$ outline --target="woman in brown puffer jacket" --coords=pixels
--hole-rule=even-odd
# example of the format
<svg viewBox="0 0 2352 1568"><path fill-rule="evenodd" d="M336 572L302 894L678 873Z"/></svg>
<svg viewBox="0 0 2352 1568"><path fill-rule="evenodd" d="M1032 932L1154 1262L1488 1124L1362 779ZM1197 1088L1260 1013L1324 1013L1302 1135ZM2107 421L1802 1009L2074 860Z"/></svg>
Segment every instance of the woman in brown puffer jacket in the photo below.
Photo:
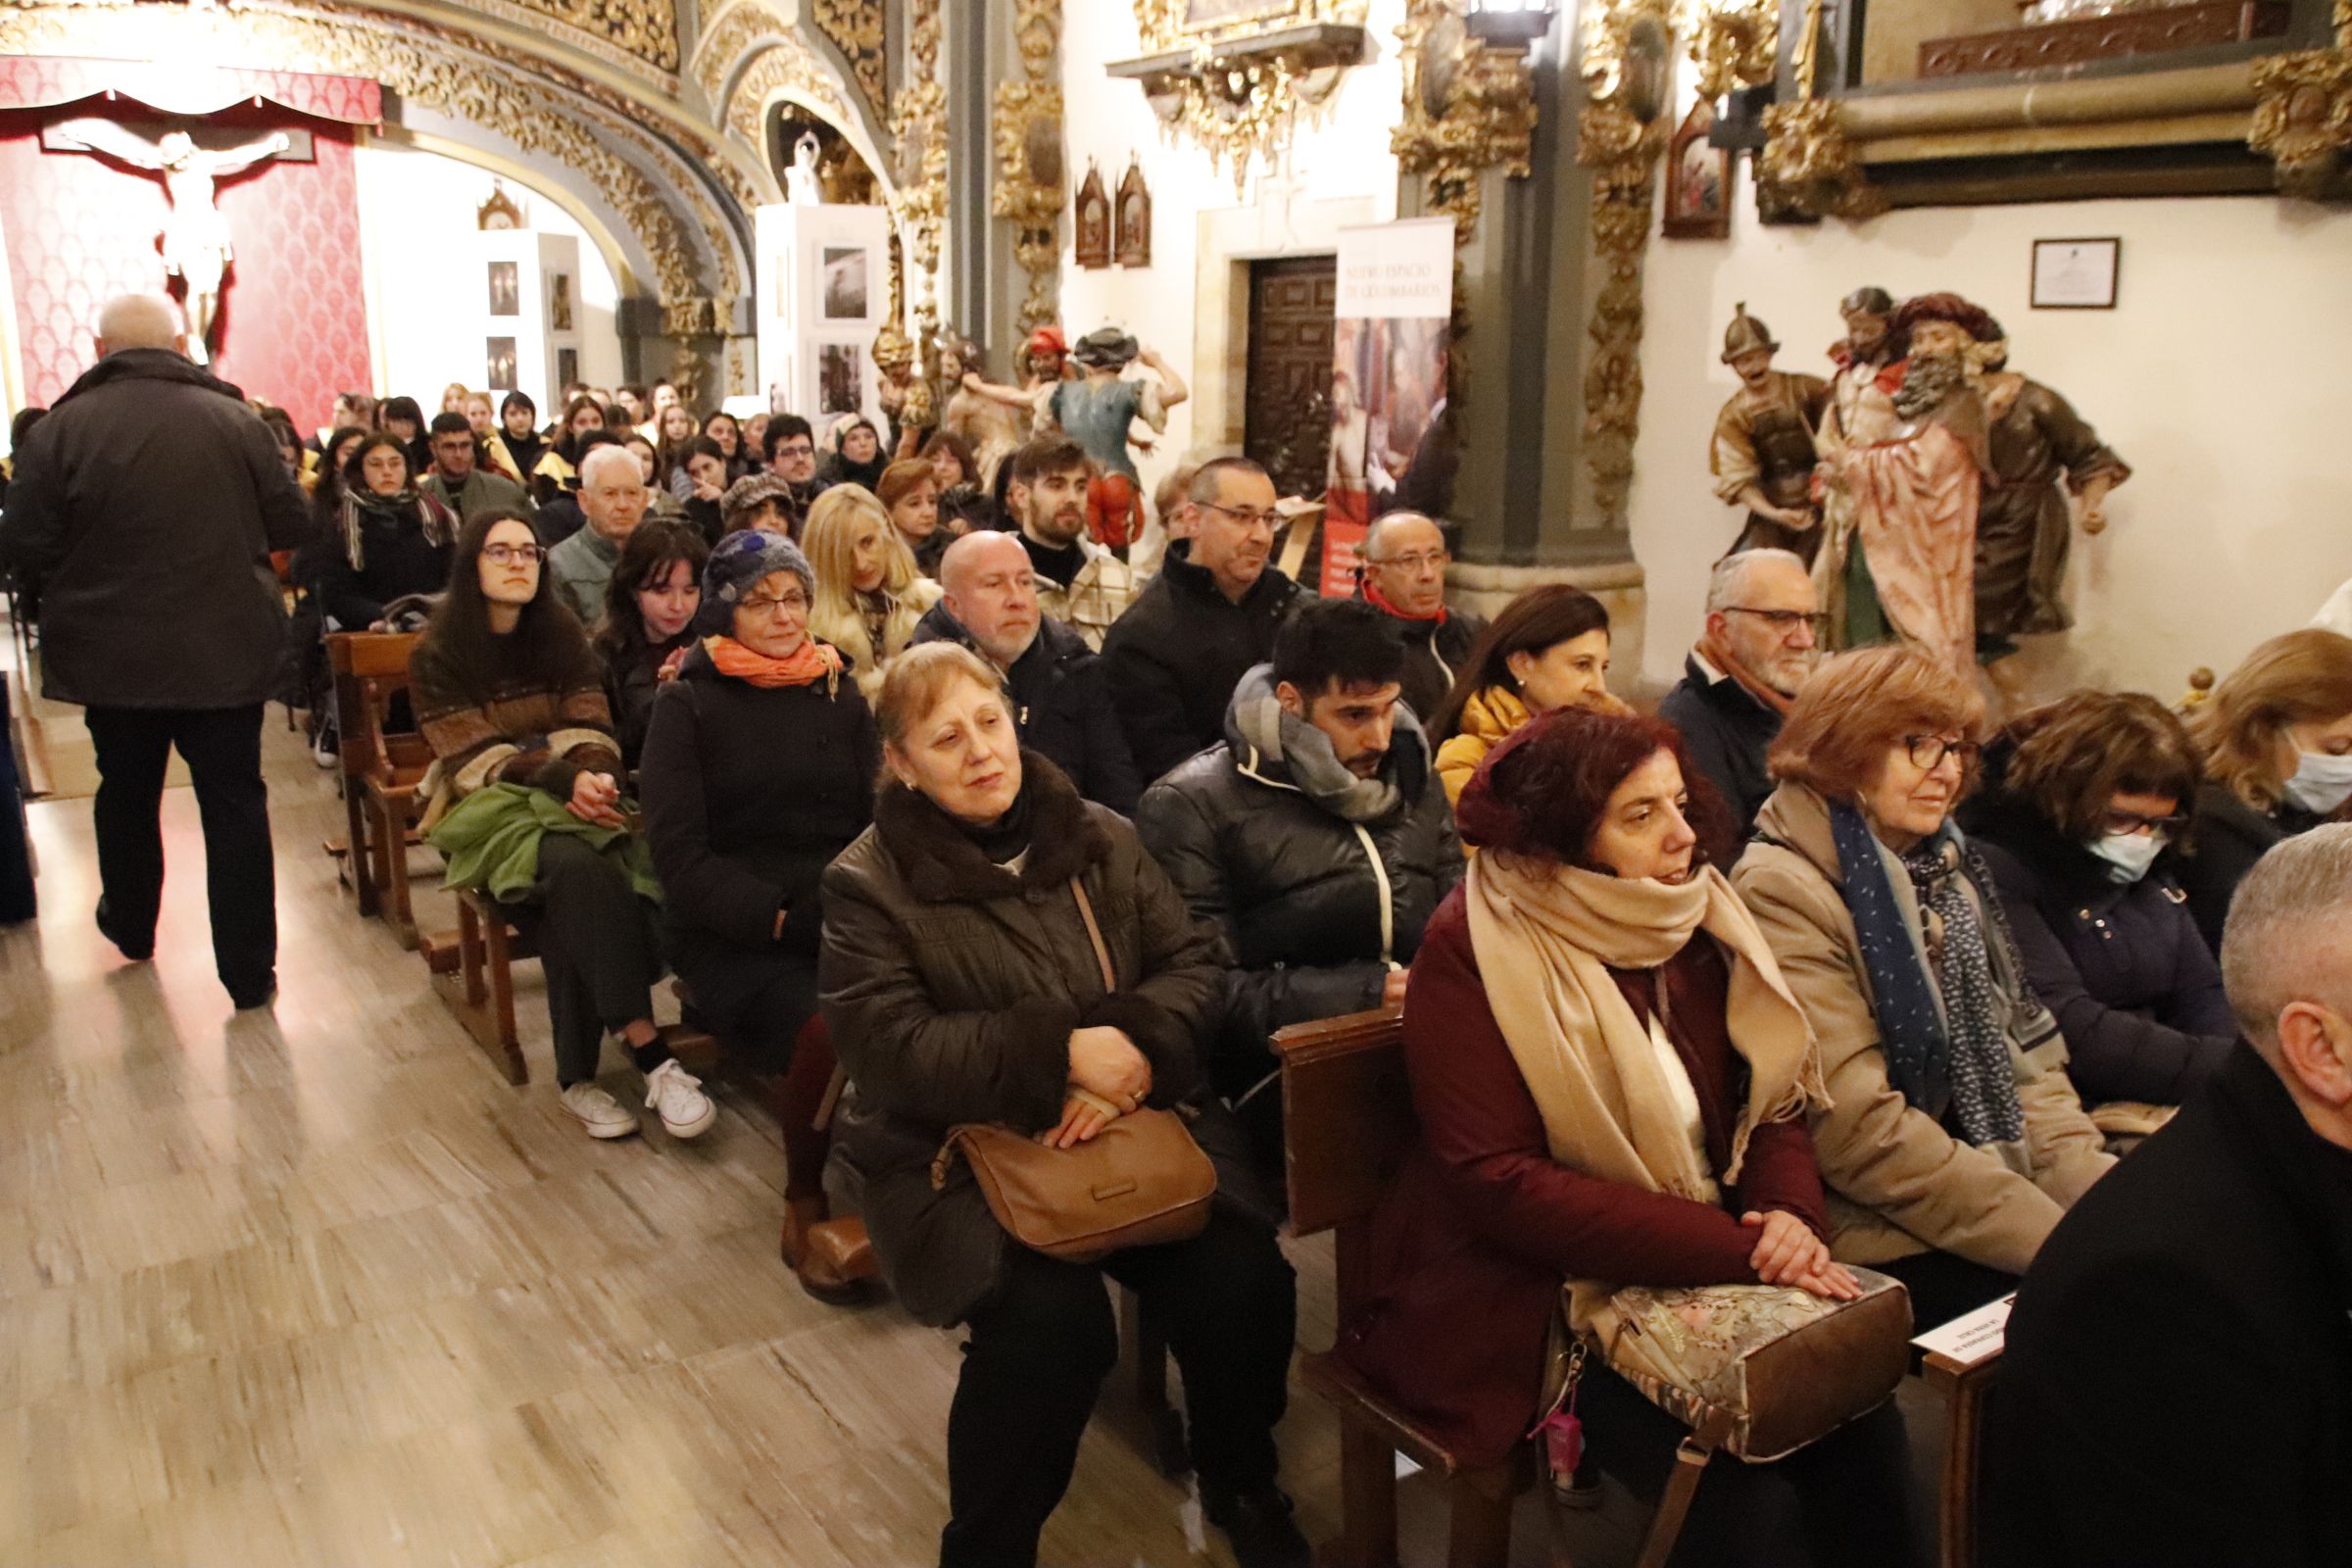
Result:
<svg viewBox="0 0 2352 1568"><path fill-rule="evenodd" d="M923 1322L970 1329L947 1442L952 1517L942 1536L942 1565L1033 1563L1040 1532L1066 1488L1100 1382L1115 1359L1116 1337L1103 1275L1139 1292L1183 1368L1193 1450L1208 1518L1227 1533L1243 1565L1306 1564L1307 1550L1277 1484L1273 1428L1283 1411L1294 1324L1293 1277L1267 1226L1219 1204L1200 1237L1074 1265L1018 1246L994 1219L965 1160L949 1161L936 1184L932 1164L956 1123L994 1122L1069 1147L1099 1134L1108 1112L1176 1105L1195 1089L1200 1019L1223 956L1120 815L1085 802L1050 761L1019 750L1012 716L992 668L959 645L934 642L894 661L876 706L888 779L875 798L874 822L824 873L820 1003L853 1091L837 1136L864 1183L863 1214L884 1273L905 1306ZM1106 991L1076 890L1094 912L1118 988Z"/></svg>

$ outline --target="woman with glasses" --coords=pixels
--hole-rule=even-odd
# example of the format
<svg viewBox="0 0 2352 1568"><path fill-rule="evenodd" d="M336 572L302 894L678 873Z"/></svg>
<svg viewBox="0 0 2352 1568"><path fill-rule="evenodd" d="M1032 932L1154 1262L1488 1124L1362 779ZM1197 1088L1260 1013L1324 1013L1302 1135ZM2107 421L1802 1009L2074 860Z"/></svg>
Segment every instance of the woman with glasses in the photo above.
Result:
<svg viewBox="0 0 2352 1568"><path fill-rule="evenodd" d="M715 1107L659 1039L650 991L663 971L651 868L621 797L622 766L598 662L576 617L560 605L531 525L514 512L486 511L462 529L446 596L412 659L413 691L419 728L435 757L426 780L428 841L449 856L451 882L490 893L536 947L545 967L557 1076L564 1105L594 1139L613 1139L638 1132L638 1119L596 1082L604 1036L616 1035L645 1079L647 1102L672 1138L696 1138L714 1122Z"/></svg>
<svg viewBox="0 0 2352 1568"><path fill-rule="evenodd" d="M1962 1314L2012 1290L2062 1214L2113 1162L2066 1073L2067 1048L2056 1021L2034 996L1987 869L1950 817L1975 776L1984 704L1972 683L1908 645L1846 653L1824 663L1798 696L1768 760L1778 785L1733 876L1820 1040L1830 1106L1813 1111L1810 1130L1827 1188L1833 1254L1903 1280L1923 1328Z"/></svg>
<svg viewBox="0 0 2352 1568"><path fill-rule="evenodd" d="M1438 743L1437 767L1449 799L1458 805L1464 787L1489 752L1538 714L1564 706L1622 715L1633 710L1606 690L1611 636L1607 610L1591 595L1566 584L1547 584L1525 590L1501 611L1472 650L1427 730Z"/></svg>
<svg viewBox="0 0 2352 1568"><path fill-rule="evenodd" d="M2187 836L2203 759L2180 720L2152 696L2083 692L2016 718L1987 754L1987 771L1998 783L1966 806L1960 814L1993 877L2033 992L2054 1014L2069 1049L2069 1075L2088 1106L2128 1101L2176 1107L2225 1061L2239 1034L2217 964L2199 933L2174 870L2179 848Z"/></svg>
<svg viewBox="0 0 2352 1568"><path fill-rule="evenodd" d="M669 956L698 1012L754 1073L783 1075L778 1115L787 1132L787 1250L809 1290L829 1297L847 1284L798 1246L809 1226L824 1220L822 1142L807 1135L830 1081L832 1055L786 1074L815 1010L821 873L867 827L881 759L872 716L839 652L808 634L815 578L804 554L783 534L752 529L726 535L704 565L697 639L656 700L639 770L648 837L662 885Z"/></svg>

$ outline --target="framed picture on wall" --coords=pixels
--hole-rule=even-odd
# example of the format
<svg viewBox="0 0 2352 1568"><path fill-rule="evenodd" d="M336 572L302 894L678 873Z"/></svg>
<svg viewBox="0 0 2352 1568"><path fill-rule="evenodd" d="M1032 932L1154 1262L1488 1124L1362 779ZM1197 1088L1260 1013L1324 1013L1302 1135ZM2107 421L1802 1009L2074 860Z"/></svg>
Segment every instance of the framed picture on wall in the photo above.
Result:
<svg viewBox="0 0 2352 1568"><path fill-rule="evenodd" d="M489 314L494 317L512 317L519 315L518 264L511 261L493 261L488 264Z"/></svg>
<svg viewBox="0 0 2352 1568"><path fill-rule="evenodd" d="M827 247L822 248L820 261L821 314L826 320L863 321L868 315L869 303L867 253L862 247Z"/></svg>
<svg viewBox="0 0 2352 1568"><path fill-rule="evenodd" d="M2034 309L2114 309L2117 303L2121 240L2116 237L2038 239L2033 245L2031 307Z"/></svg>
<svg viewBox="0 0 2352 1568"><path fill-rule="evenodd" d="M571 347L562 347L557 350L557 379L560 386L576 384L580 379L578 366L579 350Z"/></svg>
<svg viewBox="0 0 2352 1568"><path fill-rule="evenodd" d="M818 351L819 414L831 416L857 413L862 411L862 354L856 343L822 344Z"/></svg>
<svg viewBox="0 0 2352 1568"><path fill-rule="evenodd" d="M1075 199L1076 232L1074 244L1074 258L1079 268L1100 269L1110 267L1112 244L1110 208L1100 169L1091 165Z"/></svg>
<svg viewBox="0 0 2352 1568"><path fill-rule="evenodd" d="M561 332L572 330L574 326L570 280L568 273L553 272L548 277L548 294L551 330Z"/></svg>
<svg viewBox="0 0 2352 1568"><path fill-rule="evenodd" d="M1711 102L1698 98L1670 141L1666 163L1667 185L1662 232L1666 237L1723 239L1729 236L1730 200L1734 170L1730 149L1711 147L1708 138L1717 119Z"/></svg>
<svg viewBox="0 0 2352 1568"><path fill-rule="evenodd" d="M486 385L490 390L509 391L516 390L517 354L515 337L499 336L486 339Z"/></svg>
<svg viewBox="0 0 2352 1568"><path fill-rule="evenodd" d="M1152 200L1139 160L1131 156L1131 164L1118 188L1115 226L1115 259L1121 267L1147 268L1151 265L1152 245Z"/></svg>

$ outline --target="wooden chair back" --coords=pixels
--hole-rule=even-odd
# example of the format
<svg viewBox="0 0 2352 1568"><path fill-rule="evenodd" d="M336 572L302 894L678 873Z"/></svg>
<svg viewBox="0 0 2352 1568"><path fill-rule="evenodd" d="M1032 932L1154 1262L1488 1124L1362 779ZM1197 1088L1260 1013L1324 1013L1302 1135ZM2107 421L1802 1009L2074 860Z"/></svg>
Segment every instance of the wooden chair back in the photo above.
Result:
<svg viewBox="0 0 2352 1568"><path fill-rule="evenodd" d="M411 731L392 731L387 728L390 706L395 696L408 689L410 661L421 633L331 632L324 637L334 680L342 773L353 785L372 777L382 784L413 782L430 762L430 753L421 736Z"/></svg>
<svg viewBox="0 0 2352 1568"><path fill-rule="evenodd" d="M1286 1164L1291 1223L1298 1235L1311 1235L1366 1216L1401 1167L1417 1132L1405 1063L1400 1011L1386 1009L1293 1025L1275 1033L1272 1044L1283 1073Z"/></svg>

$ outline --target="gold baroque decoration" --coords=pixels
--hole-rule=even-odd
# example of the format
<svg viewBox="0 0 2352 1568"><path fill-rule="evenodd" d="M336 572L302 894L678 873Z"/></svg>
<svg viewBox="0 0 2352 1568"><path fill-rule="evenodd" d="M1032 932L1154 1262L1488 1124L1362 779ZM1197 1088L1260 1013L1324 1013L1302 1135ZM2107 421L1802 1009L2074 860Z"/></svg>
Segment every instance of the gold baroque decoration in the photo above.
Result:
<svg viewBox="0 0 2352 1568"><path fill-rule="evenodd" d="M1279 0L1256 8L1242 19L1196 24L1187 21L1192 0L1133 0L1142 46L1147 53L1161 53L1190 46L1195 47L1275 27L1326 22L1360 25L1368 12L1368 0Z"/></svg>
<svg viewBox="0 0 2352 1568"><path fill-rule="evenodd" d="M1601 524L1622 530L1643 386L1639 355L1644 328L1642 278L1652 215L1658 162L1668 139L1663 122L1672 38L1668 0L1609 0L1604 11L1587 19L1588 39L1582 68L1589 97L1580 114L1578 159L1595 171L1592 212L1594 254L1605 273L1587 327L1591 343L1584 384L1587 462Z"/></svg>
<svg viewBox="0 0 2352 1568"><path fill-rule="evenodd" d="M946 89L937 77L941 36L940 0L912 0L909 21L909 81L893 102L889 125L898 162L899 219L907 227L909 258L916 274L914 313L917 341L929 341L938 329L937 273L941 258L941 231L947 209L948 149Z"/></svg>
<svg viewBox="0 0 2352 1568"><path fill-rule="evenodd" d="M1023 335L1055 318L1059 262L1059 224L1066 189L1062 142L1063 93L1054 79L1060 27L1060 0L1016 0L1014 34L1026 80L1000 83L995 92L993 132L999 178L992 196L992 212L1015 223L1014 259L1031 276L1017 318Z"/></svg>
<svg viewBox="0 0 2352 1568"><path fill-rule="evenodd" d="M793 62L793 80L777 83L840 120L848 118L848 109L832 74L784 23L756 0L740 0L720 14L714 25L696 42L693 72L710 105L714 121L732 125L734 104L744 94L741 82L720 101L729 74L758 49L764 56L782 53ZM756 111L750 144L760 148Z"/></svg>
<svg viewBox="0 0 2352 1568"><path fill-rule="evenodd" d="M1887 205L1882 193L1870 185L1837 100L1813 99L1767 107L1764 118L1766 141L1755 162L1759 209L1769 217L1866 219L1886 212Z"/></svg>
<svg viewBox="0 0 2352 1568"><path fill-rule="evenodd" d="M876 116L886 114L886 42L882 0L813 0L812 17L819 31L838 48L849 63L853 80Z"/></svg>
<svg viewBox="0 0 2352 1568"><path fill-rule="evenodd" d="M674 5L668 0L465 0L469 7L528 28L641 74L651 72L673 88L680 56Z"/></svg>
<svg viewBox="0 0 2352 1568"><path fill-rule="evenodd" d="M1772 80L1776 71L1780 24L1778 0L1681 0L1675 30L1689 40L1689 55L1696 70L1696 95L1711 101L1737 86L1755 87Z"/></svg>
<svg viewBox="0 0 2352 1568"><path fill-rule="evenodd" d="M2260 62L2255 74L2257 102L2248 138L2251 150L2274 161L2278 191L2298 199L2317 200L2324 196L2340 172L2347 149L2352 149L2352 45L2278 56ZM2338 6L2339 26L2352 26L2344 22L2345 7Z"/></svg>
<svg viewBox="0 0 2352 1568"><path fill-rule="evenodd" d="M1471 37L1462 22L1462 0L1415 0L1397 32L1405 65L1402 121L1392 135L1392 147L1404 173L1424 175L1430 210L1456 219L1456 247L1466 246L1473 236L1483 208L1483 175L1497 167L1509 177L1528 177L1537 116L1527 59L1519 49L1488 47Z"/></svg>

